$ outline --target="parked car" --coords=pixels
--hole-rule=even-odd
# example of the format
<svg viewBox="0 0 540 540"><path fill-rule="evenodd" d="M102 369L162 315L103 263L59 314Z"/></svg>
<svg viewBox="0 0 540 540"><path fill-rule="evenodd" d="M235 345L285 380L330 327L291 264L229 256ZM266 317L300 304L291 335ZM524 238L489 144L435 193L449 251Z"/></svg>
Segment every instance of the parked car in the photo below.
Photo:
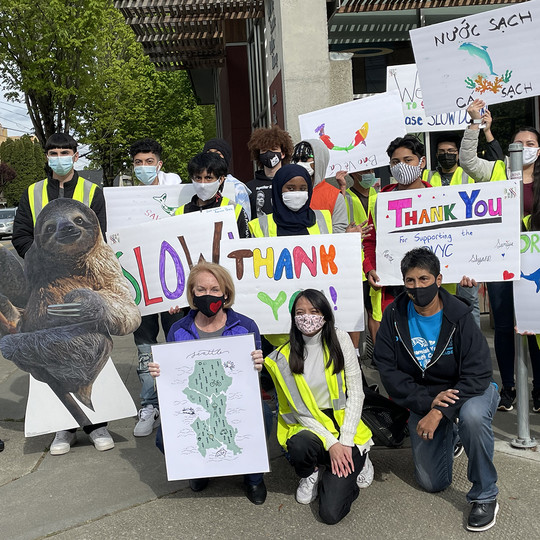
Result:
<svg viewBox="0 0 540 540"><path fill-rule="evenodd" d="M0 210L0 239L7 236L11 236L13 231L13 224L16 211L16 208L5 208Z"/></svg>

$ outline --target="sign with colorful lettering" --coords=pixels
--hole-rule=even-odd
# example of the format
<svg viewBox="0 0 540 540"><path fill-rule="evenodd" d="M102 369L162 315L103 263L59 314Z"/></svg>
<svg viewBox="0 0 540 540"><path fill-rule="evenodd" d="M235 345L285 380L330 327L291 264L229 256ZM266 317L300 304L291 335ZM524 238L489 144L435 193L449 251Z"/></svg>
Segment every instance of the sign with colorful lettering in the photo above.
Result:
<svg viewBox="0 0 540 540"><path fill-rule="evenodd" d="M395 90L301 115L299 121L302 139L320 139L330 151L330 159L326 176L331 177L341 170L352 172L388 165L389 161L386 150L390 141L397 137L405 135L406 131L399 92Z"/></svg>
<svg viewBox="0 0 540 540"><path fill-rule="evenodd" d="M398 90L401 99L407 132L411 133L462 130L468 126L468 117L465 110L460 110L429 116L424 112L424 103L420 86L417 67L415 64L387 66L387 91Z"/></svg>
<svg viewBox="0 0 540 540"><path fill-rule="evenodd" d="M227 267L235 279L236 291L235 310L248 315L255 320L263 334L289 333L291 324L290 311L296 292L302 289L313 288L323 292L333 308L337 327L347 331L364 330L363 303L361 233L342 234L257 238L229 241L221 247L227 249L226 253L222 251L221 264Z"/></svg>
<svg viewBox="0 0 540 540"><path fill-rule="evenodd" d="M238 230L233 206L225 206L214 209L171 217L167 219L138 224L107 233L107 241L114 251L121 265L125 276L131 284L135 301L142 315L163 312L174 306L187 306L185 286L191 266L197 263L202 255L206 261L220 262L220 245L223 240L229 240L238 236Z"/></svg>
<svg viewBox="0 0 540 540"><path fill-rule="evenodd" d="M540 300L540 232L528 232L521 234L520 248L521 254L521 266L520 279L514 282L513 290L514 292L514 302L517 328L520 333L525 332L531 332L536 334L540 334L540 314L539 310Z"/></svg>
<svg viewBox="0 0 540 540"><path fill-rule="evenodd" d="M410 35L419 76L426 114L436 115L466 108L475 99L480 98L490 104L520 99L540 95L540 70L533 69L534 61L528 52L540 49L540 35L537 26L540 16L540 2L535 0L477 14L437 24L411 30Z"/></svg>
<svg viewBox="0 0 540 540"><path fill-rule="evenodd" d="M520 207L519 183L515 181L492 182L410 190L396 190L379 194L377 202L377 242L376 251L377 271L382 285L402 285L403 281L399 263L407 251L425 245L439 257L444 283L458 283L464 275L480 281L502 281L519 279L520 265L519 259Z"/></svg>

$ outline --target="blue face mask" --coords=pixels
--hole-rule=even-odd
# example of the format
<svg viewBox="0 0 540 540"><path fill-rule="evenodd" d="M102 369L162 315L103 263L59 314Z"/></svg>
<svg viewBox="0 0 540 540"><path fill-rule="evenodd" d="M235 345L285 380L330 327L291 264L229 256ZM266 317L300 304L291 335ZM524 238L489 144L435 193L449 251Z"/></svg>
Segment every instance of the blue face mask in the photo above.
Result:
<svg viewBox="0 0 540 540"><path fill-rule="evenodd" d="M146 185L150 185L157 177L158 171L156 166L135 166L134 171L135 175L140 182Z"/></svg>
<svg viewBox="0 0 540 540"><path fill-rule="evenodd" d="M48 160L49 167L59 176L66 176L73 168L73 156L69 156L49 157Z"/></svg>
<svg viewBox="0 0 540 540"><path fill-rule="evenodd" d="M360 184L364 189L367 189L373 186L376 182L376 178L375 173L366 173L361 175L361 179Z"/></svg>

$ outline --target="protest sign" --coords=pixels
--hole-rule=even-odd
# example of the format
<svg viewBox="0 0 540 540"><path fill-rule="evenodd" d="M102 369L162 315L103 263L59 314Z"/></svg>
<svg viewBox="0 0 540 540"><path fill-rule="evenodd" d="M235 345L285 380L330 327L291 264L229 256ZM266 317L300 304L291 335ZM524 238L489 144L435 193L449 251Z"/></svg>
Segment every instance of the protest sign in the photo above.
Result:
<svg viewBox="0 0 540 540"><path fill-rule="evenodd" d="M379 194L377 204L377 245L376 249L377 271L383 285L402 285L403 281L400 269L400 262L406 252L414 248L427 246L439 257L444 283L458 283L464 274L479 281L502 281L519 279L520 266L519 260L520 210L519 184L515 180L412 190L396 190Z"/></svg>
<svg viewBox="0 0 540 540"><path fill-rule="evenodd" d="M540 2L535 0L412 30L410 34L420 81L426 114L435 115L465 108L475 99L480 98L490 104L515 100L538 95L540 91L540 70L535 69L531 55L523 51L537 51L540 46L540 35L536 25L540 18Z"/></svg>
<svg viewBox="0 0 540 540"><path fill-rule="evenodd" d="M460 130L465 129L468 125L468 117L465 110L458 110L433 116L426 115L418 75L418 71L415 64L387 66L387 91L398 90L401 99L406 128L408 133Z"/></svg>
<svg viewBox="0 0 540 540"><path fill-rule="evenodd" d="M174 306L187 306L185 286L191 266L197 263L201 255L209 262L219 262L220 244L222 239L230 239L239 235L233 206L228 205L209 210L181 215L158 221L152 221L113 231L107 233L108 242L114 251L132 288L134 299L142 315L163 312Z"/></svg>
<svg viewBox="0 0 540 540"><path fill-rule="evenodd" d="M343 170L354 172L387 165L390 161L385 151L390 141L406 133L399 94L397 90L392 92L383 93L305 114L299 116L299 121L302 139L320 139L330 151L330 160L326 173L327 177L335 176L338 171Z"/></svg>
<svg viewBox="0 0 540 540"><path fill-rule="evenodd" d="M168 480L190 479L269 472L269 465L258 377L251 356L255 346L253 334L249 334L158 345L152 347L153 360L160 365L160 376L156 379L161 417Z"/></svg>
<svg viewBox="0 0 540 540"><path fill-rule="evenodd" d="M333 308L337 326L346 331L364 330L363 310L361 236L358 232L347 234L257 238L230 241L222 245L222 264L227 267L235 279L236 295L234 310L247 314L256 321L262 333L275 334L289 332L291 323L290 310L297 290L312 288L322 291Z"/></svg>
<svg viewBox="0 0 540 540"><path fill-rule="evenodd" d="M540 335L540 313L539 309L540 295L540 232L528 232L521 234L520 248L521 254L521 268L520 279L514 282L514 302L517 328L519 332L532 332Z"/></svg>

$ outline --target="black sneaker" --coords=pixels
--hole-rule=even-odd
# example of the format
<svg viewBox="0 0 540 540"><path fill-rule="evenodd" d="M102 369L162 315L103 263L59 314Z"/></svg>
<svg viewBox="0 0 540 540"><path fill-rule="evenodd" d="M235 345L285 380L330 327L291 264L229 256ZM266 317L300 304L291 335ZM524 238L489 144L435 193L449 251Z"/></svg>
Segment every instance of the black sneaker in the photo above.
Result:
<svg viewBox="0 0 540 540"><path fill-rule="evenodd" d="M459 440L454 446L453 455L454 459L456 459L460 456L461 456L464 451L464 447L462 443Z"/></svg>
<svg viewBox="0 0 540 540"><path fill-rule="evenodd" d="M533 412L540 413L540 388L538 389L534 389L532 390L533 408Z"/></svg>
<svg viewBox="0 0 540 540"><path fill-rule="evenodd" d="M509 411L513 410L513 405L516 399L516 388L506 388L502 387L500 394L500 402L497 410L504 411Z"/></svg>
<svg viewBox="0 0 540 540"><path fill-rule="evenodd" d="M473 503L471 511L469 515L467 526L467 530L480 532L490 529L496 522L496 518L499 508L497 501L484 503L478 502Z"/></svg>

